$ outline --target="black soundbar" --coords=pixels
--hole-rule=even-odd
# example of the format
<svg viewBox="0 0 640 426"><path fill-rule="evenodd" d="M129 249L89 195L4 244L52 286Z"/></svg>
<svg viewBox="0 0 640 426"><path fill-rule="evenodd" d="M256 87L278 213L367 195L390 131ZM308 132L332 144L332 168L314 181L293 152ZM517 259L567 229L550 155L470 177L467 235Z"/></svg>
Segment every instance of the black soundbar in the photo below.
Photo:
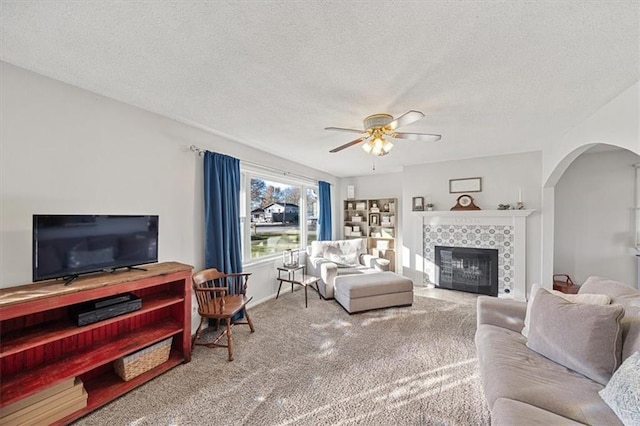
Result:
<svg viewBox="0 0 640 426"><path fill-rule="evenodd" d="M95 300L73 306L70 311L72 318L78 326L82 326L98 322L110 318L121 315L141 309L142 301L140 298L131 293L127 293Z"/></svg>

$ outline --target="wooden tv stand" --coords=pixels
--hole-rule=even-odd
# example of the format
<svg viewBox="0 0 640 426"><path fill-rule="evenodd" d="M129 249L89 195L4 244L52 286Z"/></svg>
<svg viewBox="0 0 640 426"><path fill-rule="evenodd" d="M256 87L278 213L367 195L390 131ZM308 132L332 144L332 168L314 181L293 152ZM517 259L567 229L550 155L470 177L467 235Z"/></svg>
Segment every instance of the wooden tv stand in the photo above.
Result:
<svg viewBox="0 0 640 426"><path fill-rule="evenodd" d="M46 281L0 290L0 407L6 406L72 377L81 377L88 395L88 406L64 418L59 423L66 424L88 413L172 368L191 359L191 266L175 262L144 265L147 271L133 270L94 274L80 277L67 286L61 281ZM79 327L70 319L69 310L73 304L129 292L143 299L140 310ZM168 361L126 382L113 372L112 361L172 336L173 341Z"/></svg>

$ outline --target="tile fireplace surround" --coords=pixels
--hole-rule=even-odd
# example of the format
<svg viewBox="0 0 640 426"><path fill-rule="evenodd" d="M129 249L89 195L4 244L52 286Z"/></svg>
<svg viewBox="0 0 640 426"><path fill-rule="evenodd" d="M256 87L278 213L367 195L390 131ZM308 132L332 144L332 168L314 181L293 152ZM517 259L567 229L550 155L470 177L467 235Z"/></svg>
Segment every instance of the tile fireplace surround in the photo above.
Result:
<svg viewBox="0 0 640 426"><path fill-rule="evenodd" d="M435 246L443 246L498 249L498 296L520 300L525 300L526 294L526 219L534 210L480 210L476 211L438 211L422 213L422 248L424 263L423 268L423 284L432 286L436 281Z"/></svg>

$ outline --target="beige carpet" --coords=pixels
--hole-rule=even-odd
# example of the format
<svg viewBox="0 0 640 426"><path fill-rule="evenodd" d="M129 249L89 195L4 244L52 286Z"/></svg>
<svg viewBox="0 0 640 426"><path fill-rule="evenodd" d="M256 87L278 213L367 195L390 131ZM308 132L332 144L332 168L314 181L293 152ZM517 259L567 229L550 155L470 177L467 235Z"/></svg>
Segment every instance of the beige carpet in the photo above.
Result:
<svg viewBox="0 0 640 426"><path fill-rule="evenodd" d="M335 301L320 301L315 292L309 294L309 308L305 309L303 291L295 291L260 305L249 311L257 331L250 335L247 325L235 327L235 361L228 363L226 348L195 347L192 363L179 366L79 421L78 425L412 425L485 425L490 423L489 413L481 392L473 338L475 331L475 303L445 301L416 295L413 306L348 315Z"/></svg>

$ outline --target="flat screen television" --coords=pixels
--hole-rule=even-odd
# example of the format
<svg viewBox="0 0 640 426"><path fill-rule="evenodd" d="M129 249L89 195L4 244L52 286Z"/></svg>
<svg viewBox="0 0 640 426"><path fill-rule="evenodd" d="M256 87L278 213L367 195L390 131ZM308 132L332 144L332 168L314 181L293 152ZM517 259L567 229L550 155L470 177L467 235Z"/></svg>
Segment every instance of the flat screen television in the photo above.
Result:
<svg viewBox="0 0 640 426"><path fill-rule="evenodd" d="M158 262L158 216L150 215L33 215L33 280L37 281L64 277L66 284L81 274L123 268L131 268L139 265Z"/></svg>

